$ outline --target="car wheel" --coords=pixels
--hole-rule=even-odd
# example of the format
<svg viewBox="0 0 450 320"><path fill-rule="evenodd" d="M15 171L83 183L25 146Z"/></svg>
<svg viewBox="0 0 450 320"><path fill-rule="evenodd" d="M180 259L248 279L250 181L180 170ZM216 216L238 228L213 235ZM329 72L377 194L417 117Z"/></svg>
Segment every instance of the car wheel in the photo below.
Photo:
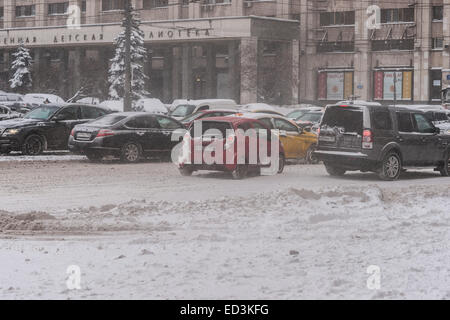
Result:
<svg viewBox="0 0 450 320"><path fill-rule="evenodd" d="M279 168L277 173L279 174L283 173L286 161L285 158L284 154L280 154L279 157Z"/></svg>
<svg viewBox="0 0 450 320"><path fill-rule="evenodd" d="M438 168L442 176L447 177L450 175L450 150L447 154L443 164Z"/></svg>
<svg viewBox="0 0 450 320"><path fill-rule="evenodd" d="M122 162L132 163L136 163L140 160L141 156L141 146L137 143L133 142L129 142L124 145L121 149L120 158Z"/></svg>
<svg viewBox="0 0 450 320"><path fill-rule="evenodd" d="M382 162L381 167L379 174L380 179L388 181L393 181L398 179L402 171L402 166L400 157L396 152L392 152L387 154L384 158Z"/></svg>
<svg viewBox="0 0 450 320"><path fill-rule="evenodd" d="M242 179L246 177L248 172L248 166L246 165L237 165L237 167L231 172L233 179L238 180Z"/></svg>
<svg viewBox="0 0 450 320"><path fill-rule="evenodd" d="M325 164L326 171L327 171L329 175L334 176L343 176L346 172L346 170L340 167L335 166L327 164Z"/></svg>
<svg viewBox="0 0 450 320"><path fill-rule="evenodd" d="M33 156L38 155L43 153L44 149L44 141L43 141L42 137L36 134L31 134L33 135L28 136L25 140L22 147L22 153L25 155L29 155Z"/></svg>
<svg viewBox="0 0 450 320"><path fill-rule="evenodd" d="M311 164L317 164L319 162L318 159L314 156L314 152L316 149L316 145L311 145L307 151L306 156L306 163Z"/></svg>
<svg viewBox="0 0 450 320"><path fill-rule="evenodd" d="M182 176L191 176L194 170L191 167L185 166L181 168L179 168L179 171Z"/></svg>
<svg viewBox="0 0 450 320"><path fill-rule="evenodd" d="M103 155L97 152L92 152L86 152L85 154L88 159L92 162L97 162L103 159Z"/></svg>

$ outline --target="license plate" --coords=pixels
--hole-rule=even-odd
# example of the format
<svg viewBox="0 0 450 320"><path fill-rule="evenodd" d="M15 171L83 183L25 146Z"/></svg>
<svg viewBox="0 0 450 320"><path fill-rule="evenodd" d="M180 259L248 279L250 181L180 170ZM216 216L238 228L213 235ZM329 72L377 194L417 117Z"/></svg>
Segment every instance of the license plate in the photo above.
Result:
<svg viewBox="0 0 450 320"><path fill-rule="evenodd" d="M319 139L320 141L329 142L335 142L336 140L337 139L333 136L320 136Z"/></svg>
<svg viewBox="0 0 450 320"><path fill-rule="evenodd" d="M77 135L77 139L84 139L82 140L90 139L91 135L90 133L78 133Z"/></svg>

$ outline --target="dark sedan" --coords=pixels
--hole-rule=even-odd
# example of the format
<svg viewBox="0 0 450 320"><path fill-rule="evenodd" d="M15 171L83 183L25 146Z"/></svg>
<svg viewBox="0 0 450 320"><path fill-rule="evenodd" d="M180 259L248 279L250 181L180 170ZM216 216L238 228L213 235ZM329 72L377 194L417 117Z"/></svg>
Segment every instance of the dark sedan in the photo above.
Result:
<svg viewBox="0 0 450 320"><path fill-rule="evenodd" d="M166 156L170 155L172 148L180 141L172 141L172 134L175 130L185 128L182 124L174 119L163 115L138 112L124 112L107 115L87 124L76 126L72 132L69 141L69 148L73 153L84 154L92 161L96 161L100 160L105 156L112 156L120 158L123 162L134 163L147 156Z"/></svg>
<svg viewBox="0 0 450 320"><path fill-rule="evenodd" d="M111 110L97 106L74 104L51 105L43 105L31 111L22 118L0 121L0 153L8 153L11 151L22 151L23 154L30 155L38 155L47 150L66 150L68 138L73 127L78 124L85 123L111 112Z"/></svg>

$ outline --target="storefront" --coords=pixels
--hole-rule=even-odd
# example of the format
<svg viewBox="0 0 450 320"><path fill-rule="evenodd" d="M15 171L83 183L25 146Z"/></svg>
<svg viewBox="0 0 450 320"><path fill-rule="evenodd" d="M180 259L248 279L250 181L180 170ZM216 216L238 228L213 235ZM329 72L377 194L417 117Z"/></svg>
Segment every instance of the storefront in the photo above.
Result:
<svg viewBox="0 0 450 320"><path fill-rule="evenodd" d="M334 101L348 99L353 96L354 88L354 80L353 82L354 73L352 69L328 69L326 70L320 70L318 76L318 100L323 100Z"/></svg>
<svg viewBox="0 0 450 320"><path fill-rule="evenodd" d="M289 104L298 102L298 61L299 57L298 30L298 21L259 17L225 17L219 18L149 22L143 22L141 28L145 34L145 43L148 54L145 68L149 79L147 86L152 95L168 103L177 98L230 98L242 103L247 103L260 101ZM68 98L83 85L93 86L93 94L106 95L108 86L107 79L109 60L114 53L113 40L122 29L119 23L83 26L79 29L69 29L65 27L45 27L9 29L0 31L1 69L1 90L10 91L7 85L12 52L22 40L32 51L34 61L33 65L34 91L52 91Z"/></svg>
<svg viewBox="0 0 450 320"><path fill-rule="evenodd" d="M383 101L413 101L413 70L408 68L404 69L382 69L374 70L374 96L374 100Z"/></svg>

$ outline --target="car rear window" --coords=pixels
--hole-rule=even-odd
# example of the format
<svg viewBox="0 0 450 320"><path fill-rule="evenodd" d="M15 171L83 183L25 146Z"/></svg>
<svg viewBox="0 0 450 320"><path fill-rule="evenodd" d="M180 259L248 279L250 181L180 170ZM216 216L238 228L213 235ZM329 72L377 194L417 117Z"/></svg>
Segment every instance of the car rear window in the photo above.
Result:
<svg viewBox="0 0 450 320"><path fill-rule="evenodd" d="M389 111L374 111L372 114L372 128L378 130L392 130L392 120Z"/></svg>
<svg viewBox="0 0 450 320"><path fill-rule="evenodd" d="M322 126L325 125L331 127L343 128L345 132L349 133L352 132L362 134L363 128L363 109L355 107L349 107L333 106L327 108L323 117L322 122Z"/></svg>
<svg viewBox="0 0 450 320"><path fill-rule="evenodd" d="M110 126L108 125L113 125L126 118L128 117L124 115L119 115L109 114L111 115L107 115L100 118L91 122L92 124Z"/></svg>
<svg viewBox="0 0 450 320"><path fill-rule="evenodd" d="M397 115L398 131L401 132L412 132L414 131L414 127L411 115L409 112L398 112Z"/></svg>
<svg viewBox="0 0 450 320"><path fill-rule="evenodd" d="M212 129L216 129L220 131L223 137L227 136L226 132L227 130L231 130L233 129L230 123L226 122L212 121L198 121L194 123L195 124L191 127L190 132L191 136L194 137L195 135L194 131L195 125L197 125L201 123L202 127L202 135L204 135L206 131Z"/></svg>

